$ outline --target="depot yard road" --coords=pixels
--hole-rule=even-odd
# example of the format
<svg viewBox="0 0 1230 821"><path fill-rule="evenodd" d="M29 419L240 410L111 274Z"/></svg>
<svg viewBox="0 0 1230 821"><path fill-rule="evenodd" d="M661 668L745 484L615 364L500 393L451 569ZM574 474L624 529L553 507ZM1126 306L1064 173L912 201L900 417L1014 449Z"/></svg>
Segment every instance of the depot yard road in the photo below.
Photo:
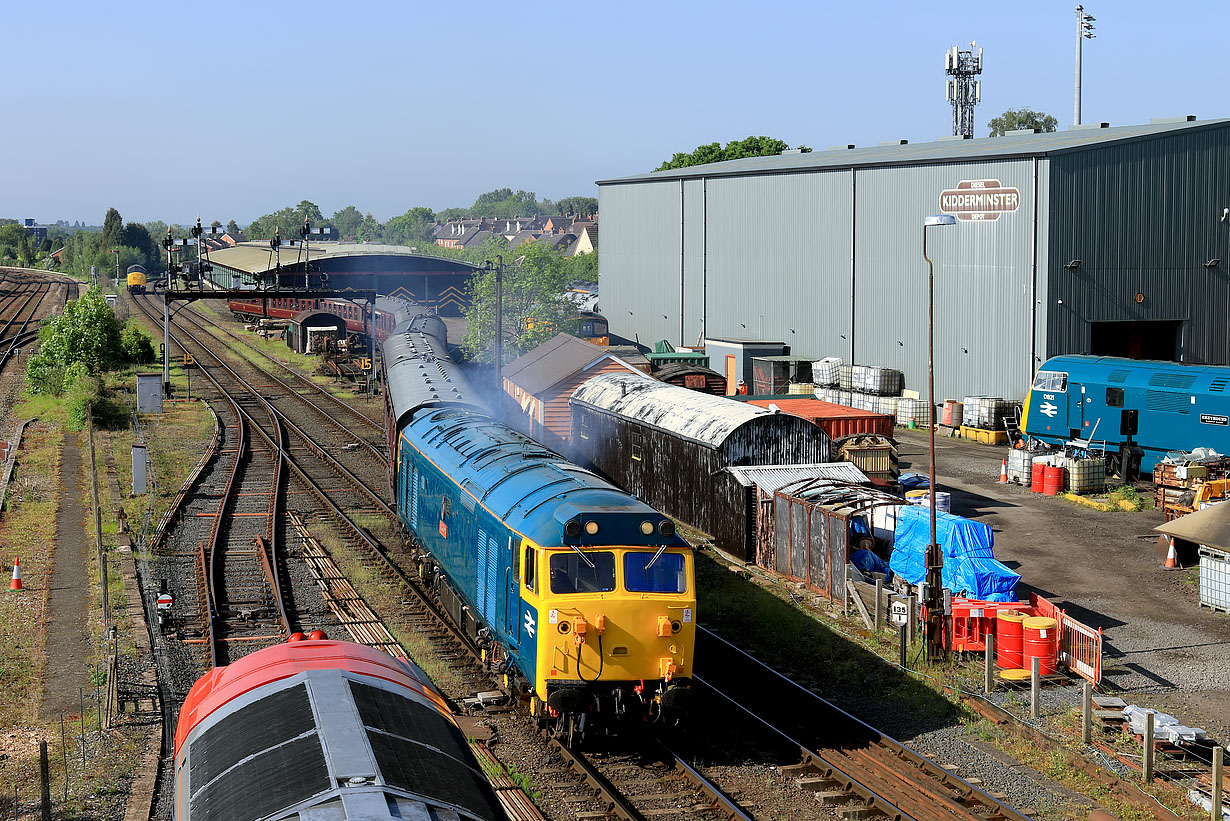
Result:
<svg viewBox="0 0 1230 821"><path fill-rule="evenodd" d="M944 437L936 437L937 486L952 493L952 512L989 525L993 529L995 557L1021 575L1020 599L1035 590L1089 626L1104 628L1105 651L1103 687L1117 692L1127 701L1168 710L1187 725L1205 728L1214 738L1230 739L1230 616L1199 607L1196 569L1170 572L1161 569L1156 556L1157 541L1152 528L1164 521L1160 512L1101 512L1058 498L1035 494L1017 484L998 485L1001 460L1007 456L1007 450ZM902 471L926 472L928 440L924 431L898 431ZM1145 485L1141 495L1151 494L1151 485Z"/></svg>

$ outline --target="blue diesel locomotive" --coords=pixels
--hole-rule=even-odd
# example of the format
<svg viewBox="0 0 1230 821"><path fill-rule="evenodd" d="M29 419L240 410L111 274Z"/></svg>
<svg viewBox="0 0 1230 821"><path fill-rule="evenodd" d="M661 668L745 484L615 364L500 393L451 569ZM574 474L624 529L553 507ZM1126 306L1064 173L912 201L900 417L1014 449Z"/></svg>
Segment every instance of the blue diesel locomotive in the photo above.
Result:
<svg viewBox="0 0 1230 821"><path fill-rule="evenodd" d="M507 690L528 700L529 711L556 734L574 743L589 732L639 720L675 719L686 710L695 636L694 556L670 519L592 473L568 461L495 419L447 355L443 321L417 307L407 310L384 345L393 493L399 517L416 538L422 575L431 580L446 611L503 677Z"/></svg>
<svg viewBox="0 0 1230 821"><path fill-rule="evenodd" d="M1188 451L1197 447L1211 447L1222 453L1230 453L1230 367L1180 364L1171 362L1074 355L1050 358L1039 370L1025 401L1021 429L1032 438L1058 446L1074 438L1106 443L1107 455L1123 468L1149 472L1168 451Z"/></svg>

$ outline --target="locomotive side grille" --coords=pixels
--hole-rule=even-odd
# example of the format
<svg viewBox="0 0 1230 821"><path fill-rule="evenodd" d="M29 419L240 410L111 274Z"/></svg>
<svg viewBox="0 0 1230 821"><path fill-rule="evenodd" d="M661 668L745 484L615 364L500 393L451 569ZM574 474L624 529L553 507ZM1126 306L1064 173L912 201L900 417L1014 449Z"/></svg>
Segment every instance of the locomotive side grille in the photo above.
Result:
<svg viewBox="0 0 1230 821"><path fill-rule="evenodd" d="M1108 382L1119 383L1125 382L1129 374L1129 370L1118 369L1111 372L1108 378Z"/></svg>
<svg viewBox="0 0 1230 821"><path fill-rule="evenodd" d="M1148 390L1146 397L1146 406L1148 410L1187 414L1190 409L1190 397L1186 394Z"/></svg>
<svg viewBox="0 0 1230 821"><path fill-rule="evenodd" d="M1227 378L1217 378L1212 381L1209 388L1210 392L1216 392L1223 393L1230 382Z"/></svg>
<svg viewBox="0 0 1230 821"><path fill-rule="evenodd" d="M1159 371L1150 378L1148 385L1157 387L1180 388L1182 389L1190 387L1195 381L1195 375L1182 373Z"/></svg>

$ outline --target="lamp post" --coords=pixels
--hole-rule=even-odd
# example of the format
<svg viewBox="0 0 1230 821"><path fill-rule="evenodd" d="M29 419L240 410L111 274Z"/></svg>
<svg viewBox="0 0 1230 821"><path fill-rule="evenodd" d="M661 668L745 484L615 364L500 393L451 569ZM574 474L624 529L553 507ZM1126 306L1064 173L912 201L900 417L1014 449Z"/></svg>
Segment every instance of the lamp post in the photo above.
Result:
<svg viewBox="0 0 1230 821"><path fill-rule="evenodd" d="M1076 5L1077 26L1075 71L1074 120L1074 124L1078 125L1082 124L1082 103L1081 96L1082 74L1082 49L1083 39L1093 39L1097 36L1093 32L1095 28L1092 24L1096 18L1084 11L1083 5Z"/></svg>
<svg viewBox="0 0 1230 821"><path fill-rule="evenodd" d="M928 487L930 527L930 539L925 558L926 571L927 639L929 660L937 660L943 657L944 618L942 599L942 552L937 541L936 526L935 409L934 384L934 286L933 263L927 255L927 231L929 227L955 225L956 219L951 214L928 215L923 222L923 257L928 265L928 389L929 413L929 483Z"/></svg>

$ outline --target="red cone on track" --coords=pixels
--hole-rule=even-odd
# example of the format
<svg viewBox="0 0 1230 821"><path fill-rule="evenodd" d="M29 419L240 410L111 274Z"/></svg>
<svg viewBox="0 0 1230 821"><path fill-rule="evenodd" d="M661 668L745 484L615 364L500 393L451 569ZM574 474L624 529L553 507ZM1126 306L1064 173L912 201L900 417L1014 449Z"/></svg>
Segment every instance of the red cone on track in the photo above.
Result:
<svg viewBox="0 0 1230 821"><path fill-rule="evenodd" d="M20 560L19 557L15 559L13 570L12 579L10 583L9 591L13 592L22 591L23 587L20 570Z"/></svg>
<svg viewBox="0 0 1230 821"><path fill-rule="evenodd" d="M1003 484L1008 482L1006 467L1006 458L1001 463L1001 471L999 481L999 483Z"/></svg>

